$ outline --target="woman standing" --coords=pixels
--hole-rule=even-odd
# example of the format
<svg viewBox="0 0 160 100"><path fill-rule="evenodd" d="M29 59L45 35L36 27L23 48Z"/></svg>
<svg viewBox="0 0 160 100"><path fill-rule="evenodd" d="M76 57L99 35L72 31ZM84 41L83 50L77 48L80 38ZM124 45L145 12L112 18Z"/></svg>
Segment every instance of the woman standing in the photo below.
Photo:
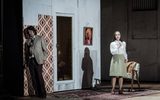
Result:
<svg viewBox="0 0 160 100"><path fill-rule="evenodd" d="M126 42L122 41L121 39L121 35L119 31L116 31L114 34L114 41L110 43L110 51L112 55L112 57L110 67L110 72L109 74L112 78L112 87L111 94L114 94L115 93L115 89L116 79L119 78L119 94L123 94L122 85L123 87L123 77L126 76L126 66L125 68L126 64L125 64L128 60L126 50Z"/></svg>

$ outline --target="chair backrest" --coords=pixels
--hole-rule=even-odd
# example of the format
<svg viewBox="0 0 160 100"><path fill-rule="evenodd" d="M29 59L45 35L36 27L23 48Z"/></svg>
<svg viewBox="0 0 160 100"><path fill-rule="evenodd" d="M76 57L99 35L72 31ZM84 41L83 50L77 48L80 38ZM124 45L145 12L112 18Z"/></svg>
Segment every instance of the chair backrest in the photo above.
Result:
<svg viewBox="0 0 160 100"><path fill-rule="evenodd" d="M127 78L132 79L132 75L133 71L137 72L138 78L139 76L140 64L134 61L129 61L128 63L127 61L126 68L126 73L127 73L125 78ZM134 80L137 80L136 73L134 73Z"/></svg>

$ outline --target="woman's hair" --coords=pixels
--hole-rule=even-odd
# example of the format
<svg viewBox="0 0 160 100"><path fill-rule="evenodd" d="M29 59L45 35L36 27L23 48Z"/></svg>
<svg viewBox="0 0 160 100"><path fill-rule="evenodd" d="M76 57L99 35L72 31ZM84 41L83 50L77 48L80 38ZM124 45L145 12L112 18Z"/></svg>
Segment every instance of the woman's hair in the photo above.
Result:
<svg viewBox="0 0 160 100"><path fill-rule="evenodd" d="M90 51L88 47L85 47L84 52L84 56L89 56L90 55Z"/></svg>
<svg viewBox="0 0 160 100"><path fill-rule="evenodd" d="M33 31L36 36L37 34L37 30L33 27L35 26L29 26L28 25L27 30L32 30Z"/></svg>
<svg viewBox="0 0 160 100"><path fill-rule="evenodd" d="M116 40L115 33L118 32L120 33L121 36L121 34L120 31L115 31L113 36L113 40L111 41L115 41ZM121 41L122 41L121 37L120 40Z"/></svg>

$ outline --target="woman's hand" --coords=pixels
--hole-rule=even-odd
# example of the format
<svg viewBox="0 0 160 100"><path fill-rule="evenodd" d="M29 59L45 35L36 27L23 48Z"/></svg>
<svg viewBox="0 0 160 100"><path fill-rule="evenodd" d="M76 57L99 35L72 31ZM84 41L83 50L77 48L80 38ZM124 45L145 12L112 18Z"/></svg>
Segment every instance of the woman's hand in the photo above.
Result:
<svg viewBox="0 0 160 100"><path fill-rule="evenodd" d="M117 45L117 46L119 49L122 45L120 41L118 41L116 45Z"/></svg>
<svg viewBox="0 0 160 100"><path fill-rule="evenodd" d="M125 59L125 63L129 62L128 61L128 59Z"/></svg>

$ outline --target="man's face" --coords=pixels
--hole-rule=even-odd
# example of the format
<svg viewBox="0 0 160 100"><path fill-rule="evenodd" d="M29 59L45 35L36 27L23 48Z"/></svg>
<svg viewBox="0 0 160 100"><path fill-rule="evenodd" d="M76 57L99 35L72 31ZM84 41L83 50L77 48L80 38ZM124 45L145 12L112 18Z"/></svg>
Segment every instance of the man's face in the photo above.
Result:
<svg viewBox="0 0 160 100"><path fill-rule="evenodd" d="M29 30L29 34L31 38L34 37L34 32L31 30Z"/></svg>

